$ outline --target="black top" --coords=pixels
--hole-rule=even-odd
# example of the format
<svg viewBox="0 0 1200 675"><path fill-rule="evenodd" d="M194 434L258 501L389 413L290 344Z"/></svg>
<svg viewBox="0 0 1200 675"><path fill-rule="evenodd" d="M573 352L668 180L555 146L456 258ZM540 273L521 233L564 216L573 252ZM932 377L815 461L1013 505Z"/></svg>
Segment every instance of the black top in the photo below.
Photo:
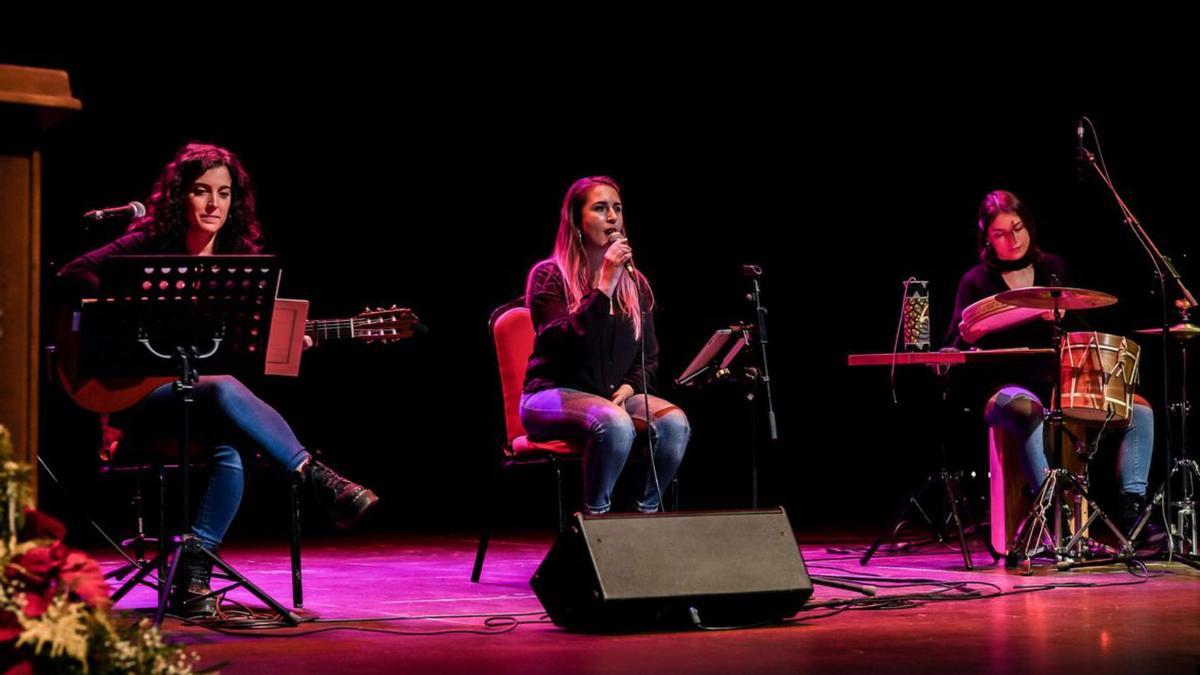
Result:
<svg viewBox="0 0 1200 675"><path fill-rule="evenodd" d="M944 345L960 349L1041 348L1053 348L1053 327L1051 322L1039 319L984 335L975 344L967 343L959 333L959 325L965 308L982 299L1011 289L1004 281L1001 269L982 261L963 275L957 289L953 314ZM1057 376L1052 358L1027 357L1022 361L991 365L971 364L956 369L955 388L970 398L989 395L999 387L1014 383L1025 386L1046 401ZM1034 264L1034 286L1070 286L1070 279L1065 263L1060 256L1042 252Z"/></svg>
<svg viewBox="0 0 1200 675"><path fill-rule="evenodd" d="M99 273L104 262L113 256L120 255L167 254L186 254L185 250L167 245L154 239L146 230L136 230L124 234L108 244L79 256L63 267L57 275L61 291L65 294L63 299L74 299L93 296L97 293L100 284Z"/></svg>
<svg viewBox="0 0 1200 675"><path fill-rule="evenodd" d="M632 318L610 314L611 299L600 290L593 289L584 295L576 311L568 311L565 282L557 264L549 259L534 266L526 300L536 335L526 374L524 393L532 393L551 388L571 388L609 398L621 384L629 384L637 393L644 390L641 366L641 344L635 336ZM652 312L646 309L653 300L648 286L639 274L639 300L642 308L642 326L645 343L645 366L651 392L658 363L658 346L655 335Z"/></svg>
<svg viewBox="0 0 1200 675"><path fill-rule="evenodd" d="M1052 331L1049 322L1041 321L1024 324L983 336L977 343L971 344L966 342L959 333L959 324L964 310L973 303L993 295L1012 290L1005 282L999 269L985 262L981 262L964 274L957 287L953 315L946 335L945 346L962 349L976 347L983 349L992 349L1016 347L1051 347ZM1064 260L1056 255L1043 252L1034 263L1034 286L1071 286Z"/></svg>

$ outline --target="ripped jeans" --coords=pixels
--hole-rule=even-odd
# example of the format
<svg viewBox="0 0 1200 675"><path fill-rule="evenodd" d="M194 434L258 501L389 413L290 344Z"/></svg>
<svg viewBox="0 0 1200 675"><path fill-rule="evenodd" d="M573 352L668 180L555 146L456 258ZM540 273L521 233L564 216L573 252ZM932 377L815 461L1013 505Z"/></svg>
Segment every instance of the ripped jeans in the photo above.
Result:
<svg viewBox="0 0 1200 675"><path fill-rule="evenodd" d="M631 452L636 435L634 419L643 425L646 420L646 395L638 393L620 406L603 397L568 388L553 388L521 396L520 419L531 439L567 439L587 441L583 462L584 505L588 513L604 513L610 510L612 490ZM672 481L683 458L691 433L687 417L680 408L652 394L649 398L650 422L654 451L653 466L657 474L657 486L665 487ZM638 510L644 512L658 511L661 499L649 462L645 462L646 469L637 503Z"/></svg>

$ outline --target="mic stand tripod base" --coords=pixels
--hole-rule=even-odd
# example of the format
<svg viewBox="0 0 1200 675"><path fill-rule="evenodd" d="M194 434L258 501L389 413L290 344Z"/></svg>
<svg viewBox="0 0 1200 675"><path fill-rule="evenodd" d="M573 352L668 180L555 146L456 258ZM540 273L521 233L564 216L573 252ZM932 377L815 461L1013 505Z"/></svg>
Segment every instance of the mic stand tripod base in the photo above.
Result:
<svg viewBox="0 0 1200 675"><path fill-rule="evenodd" d="M1180 562L1196 569L1200 569L1200 524L1197 520L1194 486L1200 479L1200 467L1193 459L1179 458L1175 463L1171 471L1152 499L1148 501L1130 533L1131 545L1138 540L1157 507L1161 505L1168 485L1180 474L1183 490L1180 500L1171 502L1171 507L1177 509L1174 535L1170 537L1168 549L1161 554L1167 561Z"/></svg>
<svg viewBox="0 0 1200 675"><path fill-rule="evenodd" d="M940 543L946 543L949 538L944 528L944 521L940 527L932 520L921 506L920 501L926 490L935 483L940 484L944 497L947 514L955 528L966 570L974 570L974 565L966 538L968 523L977 532L982 532L968 502L964 496L960 485L961 473L951 472L944 468L938 472L929 475L926 481L916 492L909 496L906 502L891 523L872 544L860 560L860 565L866 566L886 539L895 539L910 510L915 509L925 522L935 540ZM985 537L985 543L993 561L998 561L1001 557L992 547L990 540ZM960 508L966 512L960 514Z"/></svg>

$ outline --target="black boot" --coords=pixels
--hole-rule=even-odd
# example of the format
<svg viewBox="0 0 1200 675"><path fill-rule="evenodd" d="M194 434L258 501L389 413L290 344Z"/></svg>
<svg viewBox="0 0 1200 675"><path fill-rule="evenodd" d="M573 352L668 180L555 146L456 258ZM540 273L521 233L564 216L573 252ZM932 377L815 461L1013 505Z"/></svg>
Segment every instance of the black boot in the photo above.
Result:
<svg viewBox="0 0 1200 675"><path fill-rule="evenodd" d="M195 599L210 592L210 581L213 564L210 558L201 552L185 550L181 552L172 587L169 609L172 614L190 618L211 617L216 615L219 601L215 596L197 600Z"/></svg>
<svg viewBox="0 0 1200 675"><path fill-rule="evenodd" d="M1121 497L1122 507L1119 525L1124 534L1129 537L1146 507L1146 496L1141 494L1122 492ZM1152 512L1143 527L1136 543L1146 545L1156 545L1164 539L1164 532L1159 522L1158 514Z"/></svg>
<svg viewBox="0 0 1200 675"><path fill-rule="evenodd" d="M304 467L303 480L312 486L319 501L326 505L335 524L342 529L350 528L372 507L379 501L374 492L343 477L319 461L312 460Z"/></svg>

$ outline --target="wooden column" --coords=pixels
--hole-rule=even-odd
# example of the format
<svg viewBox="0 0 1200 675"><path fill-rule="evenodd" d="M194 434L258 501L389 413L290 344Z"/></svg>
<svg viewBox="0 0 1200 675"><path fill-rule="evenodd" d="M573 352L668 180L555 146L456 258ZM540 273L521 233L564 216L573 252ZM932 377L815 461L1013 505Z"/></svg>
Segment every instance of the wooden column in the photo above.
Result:
<svg viewBox="0 0 1200 675"><path fill-rule="evenodd" d="M16 459L32 464L36 462L38 431L38 390L42 363L39 332L40 304L41 159L39 148L43 131L82 106L71 94L67 72L0 64L0 420L12 433Z"/></svg>

